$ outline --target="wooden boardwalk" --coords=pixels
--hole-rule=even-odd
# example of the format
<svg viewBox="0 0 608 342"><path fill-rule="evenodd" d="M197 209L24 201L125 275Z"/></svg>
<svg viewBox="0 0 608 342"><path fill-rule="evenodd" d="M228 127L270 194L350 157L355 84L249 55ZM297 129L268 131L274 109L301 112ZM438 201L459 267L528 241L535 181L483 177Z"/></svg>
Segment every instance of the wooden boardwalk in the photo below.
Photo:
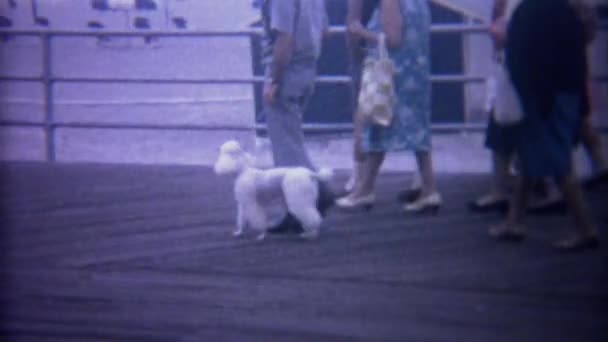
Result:
<svg viewBox="0 0 608 342"><path fill-rule="evenodd" d="M252 237L231 238L235 212L230 183L214 176L208 168L186 167L39 164L9 163L0 164L1 224L0 248L2 289L0 297L2 341L110 341L339 340L344 339L426 341L608 341L608 243L598 251L577 255L562 255L552 252L549 243L570 227L570 220L562 215L530 218L530 239L519 245L500 244L485 237L486 226L499 220L497 215L472 215L464 209L466 202L487 186L487 177L478 175L444 175L438 180L447 203L437 217L418 217L401 214L393 198L406 179L398 175L385 175L380 179L377 207L370 213L332 213L320 240L306 243L290 237L274 237L258 244ZM606 229L608 218L605 206L608 188L599 188L587 193L600 228Z"/></svg>

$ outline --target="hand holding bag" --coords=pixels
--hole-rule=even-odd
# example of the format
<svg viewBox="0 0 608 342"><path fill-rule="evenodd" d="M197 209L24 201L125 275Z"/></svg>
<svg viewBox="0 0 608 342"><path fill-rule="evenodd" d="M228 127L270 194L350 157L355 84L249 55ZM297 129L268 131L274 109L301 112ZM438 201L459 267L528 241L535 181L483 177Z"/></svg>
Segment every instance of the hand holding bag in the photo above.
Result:
<svg viewBox="0 0 608 342"><path fill-rule="evenodd" d="M499 124L505 125L514 124L520 121L523 117L523 113L519 97L512 83L507 69L503 62L497 62L495 67L496 91L496 95L494 113L494 119Z"/></svg>
<svg viewBox="0 0 608 342"><path fill-rule="evenodd" d="M361 87L358 99L358 110L363 122L374 124L386 127L391 124L393 117L393 110L396 99L394 89L393 77L395 70L393 62L389 57L386 45L386 39L384 34L380 34L378 46L379 53L378 58L372 57L367 57L364 62L364 67L361 82Z"/></svg>

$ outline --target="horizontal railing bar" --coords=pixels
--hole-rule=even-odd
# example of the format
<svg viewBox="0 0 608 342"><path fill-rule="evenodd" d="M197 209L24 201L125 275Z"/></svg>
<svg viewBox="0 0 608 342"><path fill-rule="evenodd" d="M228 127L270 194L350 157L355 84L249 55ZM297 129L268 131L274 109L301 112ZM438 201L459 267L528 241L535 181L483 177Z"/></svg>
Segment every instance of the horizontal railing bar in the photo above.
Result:
<svg viewBox="0 0 608 342"><path fill-rule="evenodd" d="M43 76L0 76L0 81L8 81L27 82L39 82L43 80Z"/></svg>
<svg viewBox="0 0 608 342"><path fill-rule="evenodd" d="M51 77L55 82L74 83L132 83L149 84L151 83L166 84L242 84L263 83L266 79L261 76L253 76L255 77L237 78L221 78L215 79L209 78L203 79L162 79L151 78L147 79L143 78L136 79L128 78L98 78L76 77ZM453 82L485 82L487 78L480 76L456 75L438 75L430 77L432 82L450 83ZM350 76L320 76L315 80L319 83L346 84L351 82Z"/></svg>
<svg viewBox="0 0 608 342"><path fill-rule="evenodd" d="M265 79L261 76L253 76L255 77L235 78L220 78L214 79L210 78L190 79L138 78L140 79L128 78L106 78L84 77L49 77L53 82L74 83L117 83L140 84L244 84L263 83ZM486 81L486 77L474 75L435 75L430 77L432 82L441 83L482 83ZM316 78L318 83L335 84L347 84L351 82L350 76L320 76ZM42 77L21 76L0 76L0 81L42 81ZM597 75L592 77L592 80L598 82L608 82L608 75Z"/></svg>
<svg viewBox="0 0 608 342"><path fill-rule="evenodd" d="M20 120L0 120L0 127L38 127L43 128L47 125L43 122L28 121Z"/></svg>
<svg viewBox="0 0 608 342"><path fill-rule="evenodd" d="M251 97L237 97L233 98L227 97L225 98L162 98L146 99L124 100L60 100L54 101L54 105L61 106L148 106L165 105L169 106L174 105L197 105L213 103L222 103L249 102L255 100ZM44 100L38 99L10 98L0 98L0 104L15 105L43 105L45 104Z"/></svg>
<svg viewBox="0 0 608 342"><path fill-rule="evenodd" d="M124 123L96 123L74 122L56 122L51 125L56 128L106 129L129 129L152 130L187 130L194 131L217 130L246 131L251 131L255 130L266 131L266 124L242 125L214 125L178 124L146 124ZM431 129L436 132L456 132L460 131L471 132L484 132L488 124L482 123L437 123L431 125ZM353 129L352 123L325 124L316 123L302 124L303 131L311 133L316 132L320 133L325 132L351 133ZM9 126L34 127L44 128L46 123L40 122L34 122L19 120L0 120L0 126L4 127ZM595 128L603 132L608 132L608 125L596 125Z"/></svg>
<svg viewBox="0 0 608 342"><path fill-rule="evenodd" d="M263 30L256 28L241 30L225 31L181 30L183 31L172 30L149 30L143 31L121 30L101 30L97 31L89 30L45 30L41 29L25 30L10 30L4 29L0 30L0 34L21 35L42 35L72 37L82 37L87 36L91 37L100 36L131 37L143 37L147 36L164 37L204 37L215 36L222 37L259 35L263 34ZM431 31L440 33L451 32L473 33L477 32L481 33L487 31L487 26L478 24L472 25L446 24L440 24L431 26ZM332 26L327 32L331 34L343 34L346 30L344 26Z"/></svg>
<svg viewBox="0 0 608 342"><path fill-rule="evenodd" d="M69 36L104 36L143 37L147 36L168 37L180 37L237 36L246 36L263 34L262 30L257 28L241 30L225 31L199 30L148 30L144 31L120 30L86 30L44 29L8 29L4 28L0 30L0 34L9 35L30 35ZM484 24L435 24L431 26L431 31L437 33L484 33L488 31L488 26ZM330 27L328 31L331 34L341 34L345 32L345 27L340 25ZM603 24L599 26L599 30L608 30L608 24Z"/></svg>

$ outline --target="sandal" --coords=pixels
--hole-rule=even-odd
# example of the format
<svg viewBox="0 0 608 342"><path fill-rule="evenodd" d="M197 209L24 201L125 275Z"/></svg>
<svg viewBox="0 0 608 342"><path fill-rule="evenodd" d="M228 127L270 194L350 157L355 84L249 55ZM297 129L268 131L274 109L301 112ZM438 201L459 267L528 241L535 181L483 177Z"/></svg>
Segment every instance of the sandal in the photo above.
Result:
<svg viewBox="0 0 608 342"><path fill-rule="evenodd" d="M498 225L490 227L488 234L493 238L500 241L516 242L520 242L524 240L526 236L526 229L524 225L510 225L506 223L503 223Z"/></svg>
<svg viewBox="0 0 608 342"><path fill-rule="evenodd" d="M582 186L586 189L590 190L595 187L604 184L608 184L608 170L603 170L592 176L582 182Z"/></svg>
<svg viewBox="0 0 608 342"><path fill-rule="evenodd" d="M473 212L480 213L485 213L497 211L504 213L508 211L509 207L509 200L505 198L490 196L483 196L475 201L469 202L469 210Z"/></svg>
<svg viewBox="0 0 608 342"><path fill-rule="evenodd" d="M594 250L600 247L600 242L597 236L592 236L582 237L579 235L574 236L556 242L552 245L557 251L567 253L577 253L582 252L588 250Z"/></svg>

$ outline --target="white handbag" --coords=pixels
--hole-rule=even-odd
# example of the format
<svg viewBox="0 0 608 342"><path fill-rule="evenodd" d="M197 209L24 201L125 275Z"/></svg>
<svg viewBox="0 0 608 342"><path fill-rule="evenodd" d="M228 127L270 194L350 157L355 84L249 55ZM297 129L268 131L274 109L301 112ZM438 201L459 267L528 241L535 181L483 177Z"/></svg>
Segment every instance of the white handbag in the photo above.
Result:
<svg viewBox="0 0 608 342"><path fill-rule="evenodd" d="M367 57L364 62L364 66L362 75L360 92L358 98L358 111L364 122L378 125L386 127L391 124L393 117L393 110L396 99L394 90L393 77L395 72L395 68L392 61L389 57L386 45L386 39L384 34L380 34L378 46L378 58L372 57Z"/></svg>
<svg viewBox="0 0 608 342"><path fill-rule="evenodd" d="M519 97L513 85L507 69L504 63L498 62L495 67L496 95L494 113L494 118L497 123L503 125L514 124L520 121L524 115Z"/></svg>
<svg viewBox="0 0 608 342"><path fill-rule="evenodd" d="M499 61L495 63L496 99L495 97L494 119L499 124L505 125L514 124L520 121L523 117L523 112L519 96L514 87L504 61L505 59L504 50ZM512 0L507 3L507 7L505 13L505 26L509 23L513 14L523 0Z"/></svg>

